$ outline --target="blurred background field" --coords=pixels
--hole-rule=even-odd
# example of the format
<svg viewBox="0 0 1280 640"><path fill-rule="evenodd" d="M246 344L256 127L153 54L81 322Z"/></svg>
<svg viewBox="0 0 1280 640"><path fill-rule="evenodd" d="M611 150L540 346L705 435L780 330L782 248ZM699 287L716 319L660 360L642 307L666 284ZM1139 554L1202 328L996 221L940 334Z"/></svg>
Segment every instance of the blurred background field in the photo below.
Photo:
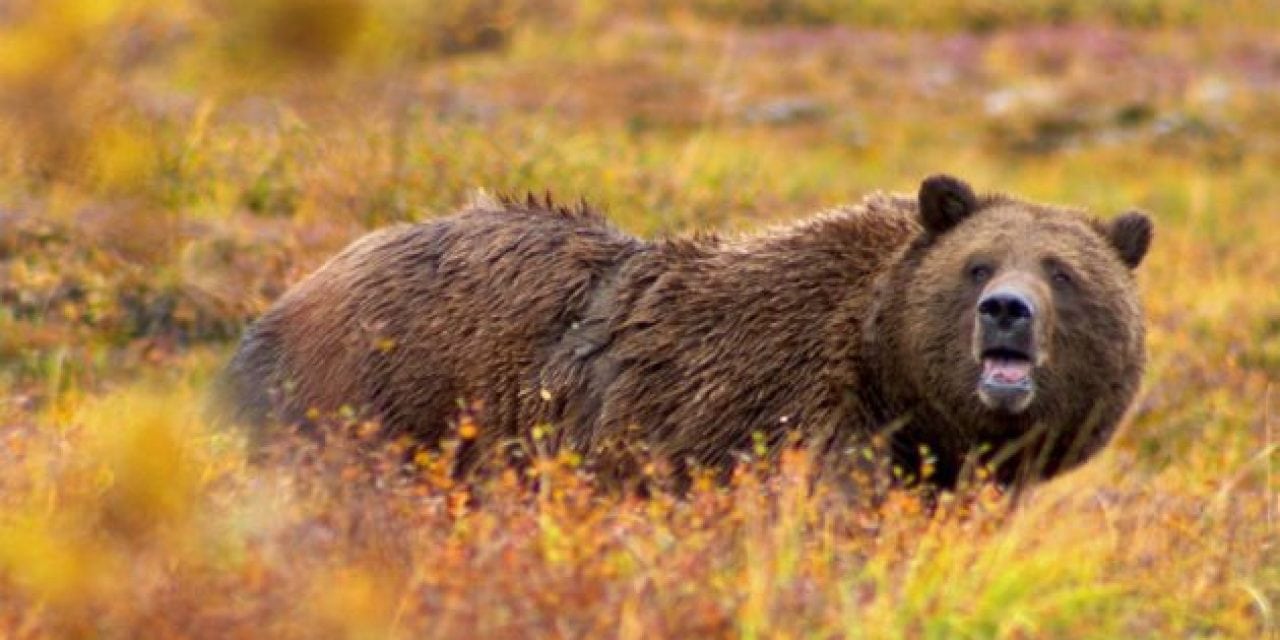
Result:
<svg viewBox="0 0 1280 640"><path fill-rule="evenodd" d="M1252 1L837 2L833 0L459 0L427 3L404 0L8 0L0 15L0 636L539 637L1276 637L1280 632L1280 468L1280 52L1280 2ZM1017 509L990 487L926 511L911 495L895 495L872 511L805 488L805 457L791 454L763 477L745 472L729 487L698 484L688 499L597 496L569 459L544 461L536 491L509 474L481 488L453 484L440 457L421 455L406 474L395 452L354 444L280 453L280 464L249 465L238 434L213 430L199 418L204 389L244 325L295 280L368 228L447 214L477 188L588 198L624 228L644 236L710 228L747 231L857 199L872 189L912 191L924 175L942 171L1032 199L1081 205L1106 216L1137 206L1155 215L1158 240L1140 275L1149 322L1150 371L1131 419L1107 453L1078 472L1033 491Z"/></svg>

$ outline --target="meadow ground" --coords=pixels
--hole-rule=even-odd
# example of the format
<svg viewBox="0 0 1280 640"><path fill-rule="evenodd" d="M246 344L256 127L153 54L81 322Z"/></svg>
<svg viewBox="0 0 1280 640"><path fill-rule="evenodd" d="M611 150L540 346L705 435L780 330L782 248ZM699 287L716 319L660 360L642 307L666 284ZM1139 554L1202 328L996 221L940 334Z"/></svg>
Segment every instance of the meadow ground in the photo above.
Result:
<svg viewBox="0 0 1280 640"><path fill-rule="evenodd" d="M1280 9L1272 2L934 2L914 7L888 2L462 0L441 5L400 0L17 1L0 6L0 637L222 637L865 637L869 638L1276 637L1280 632L1280 453ZM362 445L359 424L343 446L295 448L251 466L240 435L211 428L199 417L203 393L242 326L285 288L366 228L445 214L477 187L588 197L628 231L650 235L702 228L749 230L859 198L871 189L912 191L922 176L941 170L1034 200L1079 204L1107 216L1135 205L1155 215L1158 239L1141 273L1152 360L1139 401L1111 448L1081 470L1029 492L1018 506L989 486L924 509L914 495L897 491L873 509L857 508L822 488L809 492L805 455L789 452L767 473L742 472L726 487L700 481L683 500L660 494L647 500L596 494L570 458L543 460L529 484L511 472L470 487L449 480L446 454L417 456L406 472L396 451Z"/></svg>

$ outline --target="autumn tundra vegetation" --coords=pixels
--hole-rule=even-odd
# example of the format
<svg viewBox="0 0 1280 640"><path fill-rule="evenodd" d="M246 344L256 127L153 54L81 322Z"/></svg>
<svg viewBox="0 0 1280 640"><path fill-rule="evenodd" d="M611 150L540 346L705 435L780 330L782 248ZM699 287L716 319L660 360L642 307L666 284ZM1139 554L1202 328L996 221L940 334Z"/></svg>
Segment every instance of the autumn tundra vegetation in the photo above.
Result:
<svg viewBox="0 0 1280 640"><path fill-rule="evenodd" d="M476 637L1257 638L1277 635L1280 595L1278 472L1280 344L1280 13L1268 0L959 2L469 0L435 3L382 0L148 1L19 0L0 7L0 637ZM525 426L526 461L462 475L457 461L495 431L480 389L458 398L431 446L392 433L352 405L300 411L309 427L254 443L253 433L211 420L208 399L248 325L344 247L372 230L439 221L486 191L590 201L618 234L644 244L684 237L758 238L877 192L917 195L923 177L942 173L1031 202L1082 208L1104 222L1131 208L1147 212L1157 234L1131 278L1145 316L1145 371L1105 448L1046 482L1012 485L978 473L948 490L893 478L852 491L803 443L753 430L718 470L678 469L658 455L634 460L646 491L602 483L590 454L554 445L563 434L554 419ZM463 365L479 370L510 355L470 350ZM372 332L369 351L393 354L406 343ZM1127 265L1135 246L1130 228L1113 259Z"/></svg>

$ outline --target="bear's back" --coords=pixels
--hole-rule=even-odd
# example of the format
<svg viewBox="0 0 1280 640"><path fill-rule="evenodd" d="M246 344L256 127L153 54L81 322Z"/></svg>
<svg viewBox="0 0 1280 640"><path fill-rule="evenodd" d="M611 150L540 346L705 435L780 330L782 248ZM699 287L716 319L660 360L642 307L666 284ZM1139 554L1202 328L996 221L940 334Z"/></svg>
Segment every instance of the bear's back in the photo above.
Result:
<svg viewBox="0 0 1280 640"><path fill-rule="evenodd" d="M240 422L261 423L274 418L289 422L347 407L380 420L392 431L407 431L429 440L443 436L446 417L457 414L459 399L476 400L493 422L515 417L521 389L540 356L585 309L594 282L626 256L642 249L645 244L613 229L585 207L574 211L547 203L481 200L462 213L435 221L380 230L361 237L289 291L249 329L226 374L227 400Z"/></svg>

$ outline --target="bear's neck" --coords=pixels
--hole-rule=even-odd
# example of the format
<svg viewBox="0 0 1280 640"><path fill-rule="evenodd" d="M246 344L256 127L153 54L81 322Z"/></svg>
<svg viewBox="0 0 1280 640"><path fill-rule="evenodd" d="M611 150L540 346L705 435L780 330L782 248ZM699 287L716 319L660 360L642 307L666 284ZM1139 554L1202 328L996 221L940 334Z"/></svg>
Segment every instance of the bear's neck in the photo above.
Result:
<svg viewBox="0 0 1280 640"><path fill-rule="evenodd" d="M904 328L905 297L899 294L907 288L930 243L927 237L918 236L900 247L874 283L871 306L865 314L859 335L860 342L854 362L857 405L864 408L868 415L854 417L866 420L871 429L888 437L894 463L908 481L923 479L936 486L953 487L961 472L970 444L963 430L957 427L953 416L933 406L924 396L909 368L920 365L906 356Z"/></svg>
<svg viewBox="0 0 1280 640"><path fill-rule="evenodd" d="M886 434L893 461L909 482L912 477L943 487L955 486L972 444L952 416L927 402L903 358L903 292L931 243L915 221L915 211L896 204L892 209L876 208L877 200L867 205L818 217L768 240L767 249L750 252L759 257L788 256L773 267L797 273L799 281L839 283L827 292L832 305L821 312L826 319L822 352L829 354L822 373L834 403L840 430L853 437ZM802 264L819 270L806 272Z"/></svg>
<svg viewBox="0 0 1280 640"><path fill-rule="evenodd" d="M796 309L809 305L813 323L796 329L813 334L815 351L826 355L821 367L822 382L836 406L840 429L858 436L883 427L909 413L920 410L917 395L909 392L904 373L885 356L880 333L884 320L875 316L895 312L882 303L905 277L904 260L916 260L914 245L921 232L913 209L905 208L899 201L872 199L856 207L826 213L760 238L741 250L742 261L760 263L752 269L760 273L781 273L802 286L802 298L793 302Z"/></svg>

